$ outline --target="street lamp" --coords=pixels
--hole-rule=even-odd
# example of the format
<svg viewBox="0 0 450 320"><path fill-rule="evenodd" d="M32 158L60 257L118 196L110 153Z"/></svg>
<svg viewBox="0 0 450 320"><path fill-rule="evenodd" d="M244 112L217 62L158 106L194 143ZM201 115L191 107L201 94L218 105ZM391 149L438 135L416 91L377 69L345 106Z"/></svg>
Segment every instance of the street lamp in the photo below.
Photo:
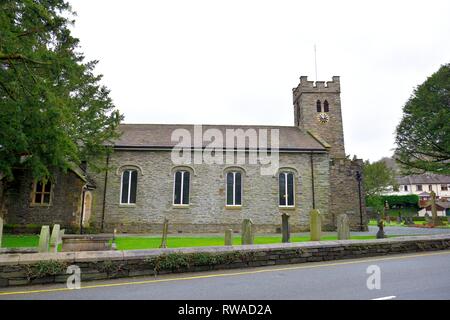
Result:
<svg viewBox="0 0 450 320"><path fill-rule="evenodd" d="M361 186L362 176L359 170L356 173L356 179L358 183L358 190L359 200L360 218L360 231L364 231L363 224L362 204L361 190Z"/></svg>

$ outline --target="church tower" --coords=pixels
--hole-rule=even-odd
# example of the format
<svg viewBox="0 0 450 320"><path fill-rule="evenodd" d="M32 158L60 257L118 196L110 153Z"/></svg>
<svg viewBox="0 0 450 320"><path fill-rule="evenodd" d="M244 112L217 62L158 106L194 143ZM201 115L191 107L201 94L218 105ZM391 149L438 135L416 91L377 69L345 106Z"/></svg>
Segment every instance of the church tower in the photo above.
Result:
<svg viewBox="0 0 450 320"><path fill-rule="evenodd" d="M349 220L351 230L368 230L368 221L364 199L362 161L361 159L346 159L340 93L340 80L339 76L333 76L331 81L308 81L307 76L301 76L299 85L293 89L293 97L295 124L303 131L309 133L319 141L328 149L330 160L329 182L330 190L330 216L325 218L324 227L329 230L335 230L337 218L340 214L346 214Z"/></svg>
<svg viewBox="0 0 450 320"><path fill-rule="evenodd" d="M293 99L295 119L295 125L306 132L308 131L312 134L321 138L330 145L330 158L345 158L344 136L342 119L340 93L340 80L338 76L333 76L331 81L326 82L324 81L308 81L307 76L301 76L299 85L293 89Z"/></svg>

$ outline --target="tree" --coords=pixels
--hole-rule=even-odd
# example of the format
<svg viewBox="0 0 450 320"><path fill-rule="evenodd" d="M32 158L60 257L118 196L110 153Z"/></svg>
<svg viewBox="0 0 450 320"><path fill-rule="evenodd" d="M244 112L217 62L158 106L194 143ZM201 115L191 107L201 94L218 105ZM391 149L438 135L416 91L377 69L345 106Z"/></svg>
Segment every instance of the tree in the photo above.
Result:
<svg viewBox="0 0 450 320"><path fill-rule="evenodd" d="M102 76L93 74L97 61L85 62L83 54L78 51L79 40L72 36L69 28L75 21L71 19L75 14L67 2L63 0L0 0L0 174L10 180L14 178L14 168L28 169L36 179L50 179L54 169L66 170L87 160L93 167L100 168L99 158L110 151L104 145L119 135L116 130L122 118L109 96L109 90L100 83Z"/></svg>
<svg viewBox="0 0 450 320"><path fill-rule="evenodd" d="M395 175L393 170L387 167L386 163L382 160L372 163L371 164L369 160L365 161L363 166L364 182L364 188L366 195L366 197L370 197L380 195L388 190L388 188L397 184L395 179Z"/></svg>
<svg viewBox="0 0 450 320"><path fill-rule="evenodd" d="M403 116L396 130L396 141L397 147L395 151L396 159L401 165L405 174L431 172L443 174L450 174L450 63L442 66L437 72L432 75L422 84L417 87L411 97L403 107Z"/></svg>

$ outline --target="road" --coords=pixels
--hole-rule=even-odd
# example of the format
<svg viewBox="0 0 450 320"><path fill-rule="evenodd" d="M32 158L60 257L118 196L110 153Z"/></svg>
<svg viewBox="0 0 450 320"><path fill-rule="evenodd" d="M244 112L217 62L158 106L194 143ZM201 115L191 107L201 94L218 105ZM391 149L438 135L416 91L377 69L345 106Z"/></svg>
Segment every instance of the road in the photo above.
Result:
<svg viewBox="0 0 450 320"><path fill-rule="evenodd" d="M229 299L239 300L256 299L383 299L450 299L450 251L439 251L422 253L347 260L246 269L160 276L147 278L119 279L113 281L85 282L80 290L70 290L61 285L34 286L0 289L0 300L13 299L129 299L208 299L216 300ZM378 266L381 272L380 283L382 288L369 290L367 286L368 273L367 268L374 265Z"/></svg>

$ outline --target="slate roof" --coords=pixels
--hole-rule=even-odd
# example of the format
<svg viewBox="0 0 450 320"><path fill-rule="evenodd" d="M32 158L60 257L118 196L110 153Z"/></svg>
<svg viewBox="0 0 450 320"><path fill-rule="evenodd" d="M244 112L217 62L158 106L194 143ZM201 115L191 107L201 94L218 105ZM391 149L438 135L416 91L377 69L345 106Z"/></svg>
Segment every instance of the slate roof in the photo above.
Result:
<svg viewBox="0 0 450 320"><path fill-rule="evenodd" d="M191 135L193 142L194 136L194 125L190 124L121 124L118 130L122 133L121 137L114 141L114 147L126 149L138 148L171 148L178 144L178 141L171 141L172 133L177 129L183 129L188 131ZM271 146L270 138L272 129L279 129L280 150L299 151L316 151L321 152L326 151L325 147L309 134L302 131L298 128L294 126L236 125L202 125L203 134L208 129L216 129L221 132L225 140L227 129L235 130L241 128L244 132L249 129L253 129L258 133L260 129L267 129L267 147ZM203 141L202 147L209 145L210 141Z"/></svg>
<svg viewBox="0 0 450 320"><path fill-rule="evenodd" d="M426 173L426 174L406 176L397 178L397 183L400 185L423 184L450 184L450 175L443 175L428 173Z"/></svg>

